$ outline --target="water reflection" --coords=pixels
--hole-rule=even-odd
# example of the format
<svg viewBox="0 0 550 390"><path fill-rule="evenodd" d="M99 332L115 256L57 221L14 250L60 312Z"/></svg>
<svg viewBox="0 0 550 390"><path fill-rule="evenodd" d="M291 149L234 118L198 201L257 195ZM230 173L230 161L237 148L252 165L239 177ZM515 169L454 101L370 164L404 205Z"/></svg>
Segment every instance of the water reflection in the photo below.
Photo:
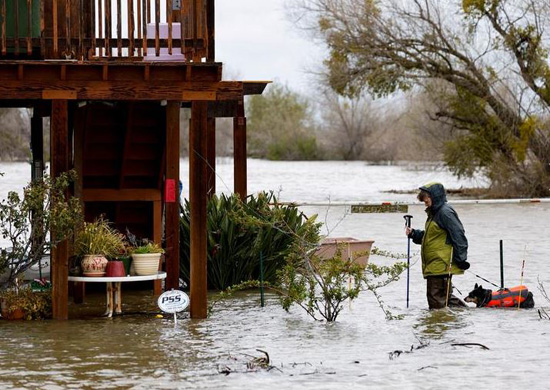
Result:
<svg viewBox="0 0 550 390"><path fill-rule="evenodd" d="M449 330L454 330L466 327L466 323L464 316L468 308L444 308L446 309L432 310L423 310L421 315L418 317L418 322L412 326L418 333L420 335L431 340L437 340L442 339Z"/></svg>

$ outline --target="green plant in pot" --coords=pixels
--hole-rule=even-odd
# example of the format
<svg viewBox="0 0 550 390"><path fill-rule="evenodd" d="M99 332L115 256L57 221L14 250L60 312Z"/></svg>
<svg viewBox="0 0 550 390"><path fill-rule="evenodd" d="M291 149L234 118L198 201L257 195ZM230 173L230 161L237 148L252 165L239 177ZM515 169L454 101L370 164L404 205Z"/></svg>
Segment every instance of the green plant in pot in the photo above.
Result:
<svg viewBox="0 0 550 390"><path fill-rule="evenodd" d="M164 251L160 245L156 243L147 240L143 240L142 244L132 248L132 265L137 275L152 275L157 273L160 263L160 258Z"/></svg>
<svg viewBox="0 0 550 390"><path fill-rule="evenodd" d="M115 258L111 261L118 261L122 262L124 269L124 275L130 275L131 263L132 263L131 250L132 248L127 245L127 243L125 243L124 248L121 252L117 254Z"/></svg>
<svg viewBox="0 0 550 390"><path fill-rule="evenodd" d="M81 265L83 275L93 277L104 276L108 262L108 258L114 258L124 250L124 236L111 226L108 220L100 218L90 223L84 223L82 229L76 234L74 247L76 255L82 258Z"/></svg>

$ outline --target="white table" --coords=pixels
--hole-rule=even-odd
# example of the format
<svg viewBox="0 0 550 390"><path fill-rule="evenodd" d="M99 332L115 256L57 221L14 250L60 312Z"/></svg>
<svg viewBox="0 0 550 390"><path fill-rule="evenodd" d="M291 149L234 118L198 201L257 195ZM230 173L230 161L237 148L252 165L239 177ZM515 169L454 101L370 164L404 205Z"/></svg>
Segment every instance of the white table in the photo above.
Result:
<svg viewBox="0 0 550 390"><path fill-rule="evenodd" d="M110 277L97 277L75 276L69 276L68 280L73 282L100 283L107 283L106 296L107 294L107 309L104 316L112 317L113 311L117 314L122 314L122 306L121 283L128 282L134 282L154 280L161 280L166 278L166 272L159 271L157 274L138 276Z"/></svg>

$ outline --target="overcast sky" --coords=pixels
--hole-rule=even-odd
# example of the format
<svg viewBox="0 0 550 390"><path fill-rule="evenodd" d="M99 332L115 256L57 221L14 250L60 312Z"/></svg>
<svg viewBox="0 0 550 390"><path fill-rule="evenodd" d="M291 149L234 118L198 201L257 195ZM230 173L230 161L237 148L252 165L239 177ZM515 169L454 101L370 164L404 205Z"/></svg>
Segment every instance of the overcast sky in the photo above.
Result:
<svg viewBox="0 0 550 390"><path fill-rule="evenodd" d="M216 0L216 60L224 63L230 77L245 80L270 80L287 84L294 90L309 91L308 82L312 79L307 73L307 69L313 69L323 61L323 49L318 43L314 43L304 33L293 27L285 15L284 6L285 0Z"/></svg>

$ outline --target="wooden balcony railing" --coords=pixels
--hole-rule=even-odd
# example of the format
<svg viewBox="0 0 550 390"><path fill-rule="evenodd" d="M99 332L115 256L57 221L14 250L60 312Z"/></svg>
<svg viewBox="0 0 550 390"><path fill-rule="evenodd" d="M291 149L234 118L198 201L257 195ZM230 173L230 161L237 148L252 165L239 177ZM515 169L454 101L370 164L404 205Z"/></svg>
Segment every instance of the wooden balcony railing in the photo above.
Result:
<svg viewBox="0 0 550 390"><path fill-rule="evenodd" d="M177 61L201 61L204 57L208 61L214 61L214 0L0 0L0 26L1 46L0 59L68 59L81 60L110 59L156 61L162 60Z"/></svg>

